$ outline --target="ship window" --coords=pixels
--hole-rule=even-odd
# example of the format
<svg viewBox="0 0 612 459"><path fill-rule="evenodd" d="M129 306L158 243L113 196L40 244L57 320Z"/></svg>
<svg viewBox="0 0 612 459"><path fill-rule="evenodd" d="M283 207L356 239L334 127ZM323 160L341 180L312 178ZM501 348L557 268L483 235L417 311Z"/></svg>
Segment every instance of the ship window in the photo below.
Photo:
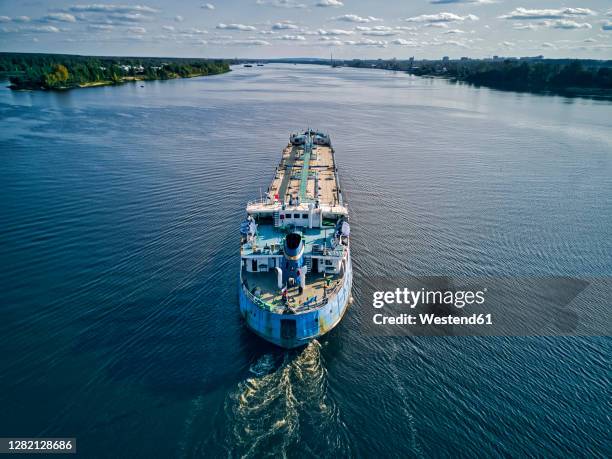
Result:
<svg viewBox="0 0 612 459"><path fill-rule="evenodd" d="M308 214L302 214L302 218L307 219L308 218Z"/></svg>
<svg viewBox="0 0 612 459"><path fill-rule="evenodd" d="M280 219L284 219L285 217L284 213L283 215L282 213L280 216Z"/></svg>
<svg viewBox="0 0 612 459"><path fill-rule="evenodd" d="M332 265L332 260L328 259L326 259L325 262L326 265Z"/></svg>
<svg viewBox="0 0 612 459"><path fill-rule="evenodd" d="M293 218L300 218L300 214L295 214L294 213Z"/></svg>

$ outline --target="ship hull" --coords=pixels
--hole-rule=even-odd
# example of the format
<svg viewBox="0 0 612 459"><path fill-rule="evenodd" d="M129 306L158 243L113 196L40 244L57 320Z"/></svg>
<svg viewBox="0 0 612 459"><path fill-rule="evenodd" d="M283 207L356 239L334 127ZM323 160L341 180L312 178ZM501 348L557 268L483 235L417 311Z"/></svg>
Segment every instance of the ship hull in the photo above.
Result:
<svg viewBox="0 0 612 459"><path fill-rule="evenodd" d="M306 345L312 340L324 335L333 329L341 320L348 308L351 299L352 277L352 265L349 254L347 261L347 266L342 285L339 289L329 300L327 304L319 308L299 314L280 314L265 310L253 302L246 294L242 285L239 290L240 311L249 329L262 338L280 347L289 349Z"/></svg>

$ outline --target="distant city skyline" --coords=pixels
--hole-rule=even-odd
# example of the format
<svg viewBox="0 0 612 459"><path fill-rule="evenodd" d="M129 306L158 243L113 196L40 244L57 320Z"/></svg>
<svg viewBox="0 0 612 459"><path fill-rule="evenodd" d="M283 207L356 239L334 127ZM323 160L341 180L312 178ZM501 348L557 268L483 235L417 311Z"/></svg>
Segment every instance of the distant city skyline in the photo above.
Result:
<svg viewBox="0 0 612 459"><path fill-rule="evenodd" d="M486 0L414 0L410 2L347 0L264 0L186 1L148 0L89 3L85 1L18 1L0 0L0 51L61 53L103 55L251 58L312 57L347 59L354 58L417 58L515 56L532 56L612 59L612 4L608 1L596 0L579 2Z"/></svg>

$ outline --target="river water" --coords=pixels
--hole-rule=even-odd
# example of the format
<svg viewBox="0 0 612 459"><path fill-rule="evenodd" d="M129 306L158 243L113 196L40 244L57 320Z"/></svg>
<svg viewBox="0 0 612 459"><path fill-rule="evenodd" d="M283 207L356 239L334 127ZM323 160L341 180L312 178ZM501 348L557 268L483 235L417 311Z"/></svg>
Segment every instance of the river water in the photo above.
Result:
<svg viewBox="0 0 612 459"><path fill-rule="evenodd" d="M370 306L359 283L370 275L576 276L609 277L612 273L612 102L503 92L384 71L270 64L212 77L95 88L58 93L0 91L1 209L0 436L76 437L78 450L91 457L310 456L397 456L401 457L531 455L610 455L609 413L611 341L606 337L541 338L371 337L359 326ZM333 333L299 351L285 352L263 342L245 329L237 312L238 230L246 202L267 188L289 133L309 126L330 131L352 219L355 303ZM610 314L605 304L594 314Z"/></svg>

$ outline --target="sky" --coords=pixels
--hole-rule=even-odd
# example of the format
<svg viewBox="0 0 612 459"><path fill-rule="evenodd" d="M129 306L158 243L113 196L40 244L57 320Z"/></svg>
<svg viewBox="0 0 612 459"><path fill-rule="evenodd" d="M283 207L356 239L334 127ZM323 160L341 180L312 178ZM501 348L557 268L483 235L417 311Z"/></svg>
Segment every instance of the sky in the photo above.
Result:
<svg viewBox="0 0 612 459"><path fill-rule="evenodd" d="M191 1L149 0L108 2L104 0L43 1L29 0L0 0L0 51L64 53L95 55L276 58L281 57L366 58L417 58L515 56L532 56L612 59L612 0L555 0L551 1L473 0L225 0Z"/></svg>

